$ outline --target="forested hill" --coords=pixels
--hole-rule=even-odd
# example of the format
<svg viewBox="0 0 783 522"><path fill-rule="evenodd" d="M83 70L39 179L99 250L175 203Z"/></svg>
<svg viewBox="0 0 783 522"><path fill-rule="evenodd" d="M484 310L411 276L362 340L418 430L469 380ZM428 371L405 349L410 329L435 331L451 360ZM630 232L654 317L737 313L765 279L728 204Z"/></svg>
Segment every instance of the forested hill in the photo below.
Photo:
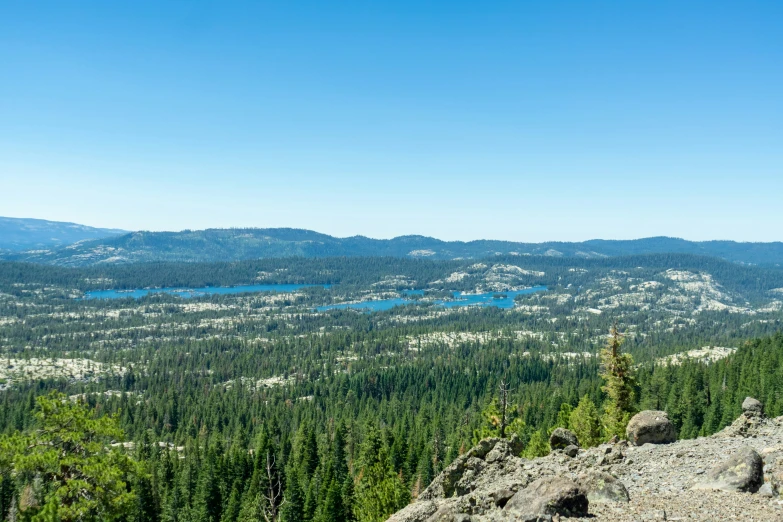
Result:
<svg viewBox="0 0 783 522"><path fill-rule="evenodd" d="M458 241L443 241L429 237L413 235L384 240L359 236L339 238L307 230L283 228L267 229L211 229L198 231L164 232L139 232L87 241L65 247L23 252L5 252L4 259L67 266L87 266L97 264L163 261L190 262L232 261L278 257L384 256L439 259L482 258L499 254L593 258L662 253L679 253L713 256L740 264L783 265L783 243L742 243L731 241L694 242L676 238L658 237L633 240L592 240L581 242L524 243L494 240Z"/></svg>
<svg viewBox="0 0 783 522"><path fill-rule="evenodd" d="M99 239L126 234L127 231L115 229L96 228L69 222L60 222L36 219L0 217L0 251L19 251L58 248L72 244L79 241Z"/></svg>

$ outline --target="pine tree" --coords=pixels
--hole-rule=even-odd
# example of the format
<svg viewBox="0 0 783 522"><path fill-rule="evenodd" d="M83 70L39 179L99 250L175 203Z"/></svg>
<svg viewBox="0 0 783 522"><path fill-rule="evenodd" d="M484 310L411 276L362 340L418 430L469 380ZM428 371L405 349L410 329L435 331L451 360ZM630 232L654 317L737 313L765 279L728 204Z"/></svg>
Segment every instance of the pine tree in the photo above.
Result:
<svg viewBox="0 0 783 522"><path fill-rule="evenodd" d="M333 454L332 458L334 467L334 473L336 480L340 483L342 483L348 475L348 469L345 448L346 444L345 437L345 429L343 425L339 425L335 432L333 444Z"/></svg>
<svg viewBox="0 0 783 522"><path fill-rule="evenodd" d="M167 491L164 500L162 508L161 519L164 522L180 522L186 519L183 516L184 503L183 496L180 489L177 485L175 485Z"/></svg>
<svg viewBox="0 0 783 522"><path fill-rule="evenodd" d="M210 450L207 456L204 468L200 472L195 499L193 505L195 518L194 522L219 522L221 514L222 500L216 471L215 454Z"/></svg>
<svg viewBox="0 0 783 522"><path fill-rule="evenodd" d="M352 522L356 520L354 512L355 508L355 497L354 480L351 476L347 476L343 482L341 488L342 515L339 520L346 522Z"/></svg>
<svg viewBox="0 0 783 522"><path fill-rule="evenodd" d="M577 406L571 413L568 426L577 436L581 446L586 448L595 446L599 444L601 440L601 427L598 410L593 402L588 395L584 395Z"/></svg>
<svg viewBox="0 0 783 522"><path fill-rule="evenodd" d="M304 520L305 499L295 470L289 467L286 472L286 486L284 496L284 500L281 511L281 520L284 522L302 522Z"/></svg>
<svg viewBox="0 0 783 522"><path fill-rule="evenodd" d="M16 493L11 473L9 464L3 464L1 456L0 458L0 520L5 520L6 516L10 510L12 506L16 509L15 500L15 493Z"/></svg>
<svg viewBox="0 0 783 522"><path fill-rule="evenodd" d="M118 520L131 515L136 502L135 494L130 491L126 482L128 475L137 470L137 463L117 449L109 446L110 441L122 439L123 435L116 417L106 416L97 419L83 402L74 402L61 393L53 392L47 396L36 397L36 417L41 427L30 434L0 437L0 454L12 462L19 476L46 477L47 487L43 494L42 505L19 506L21 516L58 519L63 522L78 521L90 522Z"/></svg>
<svg viewBox="0 0 783 522"><path fill-rule="evenodd" d="M257 491L253 490L251 491L248 487L248 491L245 492L242 498L241 506L237 518L237 522L258 522L263 520L262 503L262 497Z"/></svg>
<svg viewBox="0 0 783 522"><path fill-rule="evenodd" d="M136 510L134 522L157 522L159 518L158 516L159 510L155 498L150 478L145 474L140 474L133 485L133 489L136 494Z"/></svg>
<svg viewBox="0 0 783 522"><path fill-rule="evenodd" d="M241 507L241 493L237 483L235 482L232 487L228 502L225 509L222 514L221 518L221 522L236 522L238 518Z"/></svg>
<svg viewBox="0 0 783 522"><path fill-rule="evenodd" d="M160 462L157 470L158 472L158 483L167 490L171 488L174 484L174 477L175 475L173 458L171 451L166 450L161 453L159 459Z"/></svg>
<svg viewBox="0 0 783 522"><path fill-rule="evenodd" d="M323 501L319 507L318 512L314 520L317 522L343 522L343 517L344 509L341 496L341 486L333 477L326 489Z"/></svg>
<svg viewBox="0 0 783 522"><path fill-rule="evenodd" d="M550 453L549 441L546 432L542 429L534 432L529 441L528 444L523 452L523 455L528 458L532 458L545 456Z"/></svg>
<svg viewBox="0 0 783 522"><path fill-rule="evenodd" d="M387 448L383 445L377 432L374 428L370 428L362 449L360 477L356 490L356 500L354 506L354 512L359 522L383 522L392 514L406 505L410 500L410 493L401 477L392 469Z"/></svg>
<svg viewBox="0 0 783 522"><path fill-rule="evenodd" d="M601 355L602 370L601 376L605 383L602 389L607 396L604 406L604 413L601 420L605 436L610 437L614 435L625 438L625 429L634 410L635 382L632 356L621 352L622 339L615 325L611 330L611 336L607 347L602 350Z"/></svg>
<svg viewBox="0 0 783 522"><path fill-rule="evenodd" d="M570 424L570 419L573 412L573 407L567 402L562 403L558 412L556 421L554 426L550 427L550 432L557 428L569 428Z"/></svg>
<svg viewBox="0 0 783 522"><path fill-rule="evenodd" d="M298 458L301 472L307 480L314 474L319 462L317 443L315 435L315 430L307 423L303 423L298 434Z"/></svg>
<svg viewBox="0 0 783 522"><path fill-rule="evenodd" d="M320 468L314 474L312 480L309 481L308 486L305 491L305 498L303 516L303 520L313 520L318 504L318 499L320 491L320 479L319 474Z"/></svg>

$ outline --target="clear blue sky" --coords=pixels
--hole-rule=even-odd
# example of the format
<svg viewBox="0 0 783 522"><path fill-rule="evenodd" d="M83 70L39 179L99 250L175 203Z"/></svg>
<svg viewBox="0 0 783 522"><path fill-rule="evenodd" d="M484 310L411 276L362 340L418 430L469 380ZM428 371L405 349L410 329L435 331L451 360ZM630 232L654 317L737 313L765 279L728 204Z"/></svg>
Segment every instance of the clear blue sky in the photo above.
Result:
<svg viewBox="0 0 783 522"><path fill-rule="evenodd" d="M380 237L417 233L448 239L492 238L531 241L671 235L694 239L783 240L783 1L521 1L267 2L0 1L0 215L73 221L95 226L158 230L237 226L292 226L343 236L358 234Z"/></svg>

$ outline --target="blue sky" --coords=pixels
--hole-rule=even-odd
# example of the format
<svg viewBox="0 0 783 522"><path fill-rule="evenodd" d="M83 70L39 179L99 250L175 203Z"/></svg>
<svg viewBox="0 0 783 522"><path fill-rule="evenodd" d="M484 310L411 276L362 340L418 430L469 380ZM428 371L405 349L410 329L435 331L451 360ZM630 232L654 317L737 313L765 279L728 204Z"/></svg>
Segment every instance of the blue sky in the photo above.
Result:
<svg viewBox="0 0 783 522"><path fill-rule="evenodd" d="M362 234L378 238L420 233L448 239L572 240L670 235L693 239L782 240L783 210L783 3L775 1L699 2L638 1L392 2L19 2L0 0L0 215L73 221L96 226L154 230L238 226L292 226L343 236Z"/></svg>

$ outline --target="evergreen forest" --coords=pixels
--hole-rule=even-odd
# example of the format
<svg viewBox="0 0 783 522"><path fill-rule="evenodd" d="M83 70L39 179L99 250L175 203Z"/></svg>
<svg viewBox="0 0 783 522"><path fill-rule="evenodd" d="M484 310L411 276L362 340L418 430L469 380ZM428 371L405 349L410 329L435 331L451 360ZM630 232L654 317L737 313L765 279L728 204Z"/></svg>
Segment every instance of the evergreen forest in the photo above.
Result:
<svg viewBox="0 0 783 522"><path fill-rule="evenodd" d="M783 415L782 273L776 268L742 266L711 258L674 254L601 259L498 256L479 261L446 261L385 258L287 258L212 264L149 264L72 268L13 263L0 264L0 520L85 520L222 522L253 521L381 521L417 497L444 468L484 436L519 437L524 457L548 454L548 436L557 426L573 429L586 447L622 433L629 414L646 408L667 410L682 439L713 434L734 421L746 395L762 400L770 416ZM86 299L85 291L108 288L227 286L260 282L322 284L294 291L184 297L161 292L140 298ZM512 308L441 306L434 299L459 299L459 293L509 291L536 285L547 291L518 295ZM400 298L405 290L420 290L406 305L375 312L358 309L317 310L321 305Z"/></svg>

